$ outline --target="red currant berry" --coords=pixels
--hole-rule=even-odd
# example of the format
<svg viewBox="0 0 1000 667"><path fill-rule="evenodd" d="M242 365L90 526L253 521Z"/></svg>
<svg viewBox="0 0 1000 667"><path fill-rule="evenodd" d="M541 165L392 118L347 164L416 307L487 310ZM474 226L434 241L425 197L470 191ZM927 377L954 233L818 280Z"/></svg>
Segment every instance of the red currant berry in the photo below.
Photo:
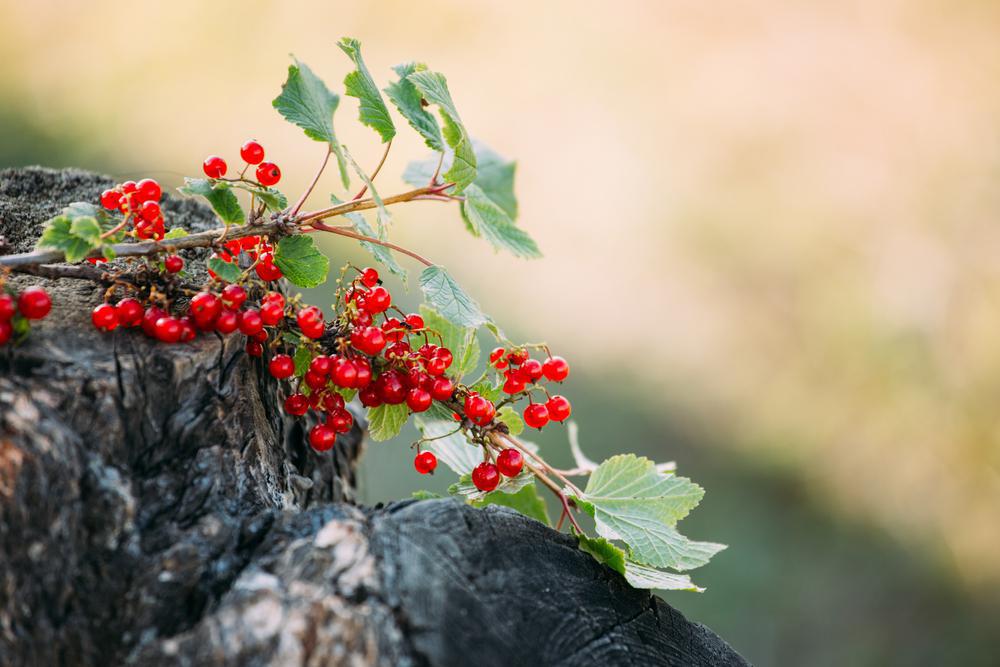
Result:
<svg viewBox="0 0 1000 667"><path fill-rule="evenodd" d="M106 331L111 331L117 327L119 323L115 307L108 303L104 303L95 307L92 312L92 322L96 328Z"/></svg>
<svg viewBox="0 0 1000 667"><path fill-rule="evenodd" d="M247 336L253 336L263 330L263 321L258 311L254 309L249 309L240 313L239 324L238 324L240 332Z"/></svg>
<svg viewBox="0 0 1000 667"><path fill-rule="evenodd" d="M345 388L352 388L357 380L357 369L352 361L344 358L338 358L333 364L331 375L332 380L339 386Z"/></svg>
<svg viewBox="0 0 1000 667"><path fill-rule="evenodd" d="M432 395L427 391L420 388L413 388L407 393L406 400L407 405L412 411L417 413L426 411L430 407L432 400Z"/></svg>
<svg viewBox="0 0 1000 667"><path fill-rule="evenodd" d="M248 340L245 346L245 350L248 355L252 357L262 357L264 349L262 344L260 342L250 339L252 340Z"/></svg>
<svg viewBox="0 0 1000 667"><path fill-rule="evenodd" d="M439 360L444 364L445 368L449 367L453 361L453 354L449 349L444 347L439 347L434 353L435 358Z"/></svg>
<svg viewBox="0 0 1000 667"><path fill-rule="evenodd" d="M386 336L387 340L394 342L401 340L406 335L406 331L401 321L397 318L389 318L381 327Z"/></svg>
<svg viewBox="0 0 1000 667"><path fill-rule="evenodd" d="M275 301L265 301L260 308L260 315L264 324L268 326L273 326L279 323L284 318L284 309L283 304Z"/></svg>
<svg viewBox="0 0 1000 667"><path fill-rule="evenodd" d="M215 330L224 335L232 333L238 329L240 318L238 313L232 310L224 309L219 314L215 320Z"/></svg>
<svg viewBox="0 0 1000 667"><path fill-rule="evenodd" d="M432 398L439 401L445 401L450 399L454 391L454 384L448 377L438 377L433 380L430 391Z"/></svg>
<svg viewBox="0 0 1000 667"><path fill-rule="evenodd" d="M118 324L123 327L134 327L138 325L142 322L143 314L143 306L137 299L130 297L126 297L117 303L115 308Z"/></svg>
<svg viewBox="0 0 1000 667"><path fill-rule="evenodd" d="M260 260L255 267L255 271L262 280L269 282L283 278L283 272L273 263L273 256L269 253L266 254L261 256Z"/></svg>
<svg viewBox="0 0 1000 667"><path fill-rule="evenodd" d="M207 157L203 163L203 172L210 178L220 178L226 174L227 170L227 166L225 160L218 156L212 156Z"/></svg>
<svg viewBox="0 0 1000 667"><path fill-rule="evenodd" d="M507 358L510 363L514 365L518 365L522 363L527 360L529 355L527 351L523 349L516 349L518 350L513 350L508 354Z"/></svg>
<svg viewBox="0 0 1000 667"><path fill-rule="evenodd" d="M264 186L268 187L277 184L281 177L281 172L276 164L269 162L263 162L256 168L256 176L259 183Z"/></svg>
<svg viewBox="0 0 1000 667"><path fill-rule="evenodd" d="M330 413L326 423L338 433L347 433L353 425L353 417L346 409L339 409Z"/></svg>
<svg viewBox="0 0 1000 667"><path fill-rule="evenodd" d="M367 359L357 359L353 361L356 371L356 379L354 385L355 388L363 388L368 386L372 379L372 373L371 366Z"/></svg>
<svg viewBox="0 0 1000 667"><path fill-rule="evenodd" d="M265 153L261 144L254 140L249 140L243 144L240 150L240 154L242 159L249 164L256 165L263 161Z"/></svg>
<svg viewBox="0 0 1000 667"><path fill-rule="evenodd" d="M370 288L377 285L380 277L378 272L375 268L367 267L361 273L360 277L362 284Z"/></svg>
<svg viewBox="0 0 1000 667"><path fill-rule="evenodd" d="M525 423L532 428L540 429L548 423L549 419L549 414L545 405L540 403L535 403L527 406L524 411L523 415Z"/></svg>
<svg viewBox="0 0 1000 667"><path fill-rule="evenodd" d="M11 338L13 334L13 327L11 323L5 319L0 322L0 346L6 344Z"/></svg>
<svg viewBox="0 0 1000 667"><path fill-rule="evenodd" d="M122 192L126 195L132 195L138 191L138 187L136 182L130 180L122 183L121 188Z"/></svg>
<svg viewBox="0 0 1000 667"><path fill-rule="evenodd" d="M430 375L436 376L440 376L446 371L446 365L443 359L436 357L429 359L425 362L425 368Z"/></svg>
<svg viewBox="0 0 1000 667"><path fill-rule="evenodd" d="M503 392L511 395L519 393L525 390L525 383L513 375L506 378L506 380L502 388Z"/></svg>
<svg viewBox="0 0 1000 667"><path fill-rule="evenodd" d="M235 284L230 284L225 286L221 293L222 304L227 308L233 310L237 310L242 307L247 298L247 294L243 287Z"/></svg>
<svg viewBox="0 0 1000 667"><path fill-rule="evenodd" d="M162 191L161 187L156 180L147 178L139 181L137 185L138 200L142 202L153 201L159 201L162 195Z"/></svg>
<svg viewBox="0 0 1000 667"><path fill-rule="evenodd" d="M161 342L168 343L176 343L180 341L182 334L182 326L180 322L177 318L170 316L159 317L155 324L155 338Z"/></svg>
<svg viewBox="0 0 1000 667"><path fill-rule="evenodd" d="M475 423L482 426L489 423L493 418L495 414L495 407L493 403L484 397L475 394L471 394L465 399L464 408L466 416Z"/></svg>
<svg viewBox="0 0 1000 667"><path fill-rule="evenodd" d="M103 207L111 211L118 209L120 205L122 196L117 190L106 190L102 192L100 200Z"/></svg>
<svg viewBox="0 0 1000 667"><path fill-rule="evenodd" d="M331 427L324 424L318 424L310 430L309 437L310 446L317 452L322 452L330 450L335 444L337 435L335 430Z"/></svg>
<svg viewBox="0 0 1000 667"><path fill-rule="evenodd" d="M363 406L370 408L377 407L382 404L382 402L378 388L374 385L369 385L359 392L358 397Z"/></svg>
<svg viewBox="0 0 1000 667"><path fill-rule="evenodd" d="M489 356L489 362L494 365L503 358L507 351L502 347L497 347L493 349Z"/></svg>
<svg viewBox="0 0 1000 667"><path fill-rule="evenodd" d="M250 337L251 339L256 341L262 343L266 342L268 338L267 332L263 329Z"/></svg>
<svg viewBox="0 0 1000 667"><path fill-rule="evenodd" d="M535 359L528 359L523 362L518 370L519 370L520 378L526 382L535 382L541 378L543 374L543 367L542 363Z"/></svg>
<svg viewBox="0 0 1000 667"><path fill-rule="evenodd" d="M524 462L522 454L517 449L509 448L502 451L498 456L496 461L496 465L500 473L505 476L513 478L519 475L523 467Z"/></svg>
<svg viewBox="0 0 1000 667"><path fill-rule="evenodd" d="M394 370L390 370L381 374L375 381L375 385L378 389L380 397L383 403L394 405L403 403L405 401L407 390L402 374Z"/></svg>
<svg viewBox="0 0 1000 667"><path fill-rule="evenodd" d="M549 418L554 421L562 422L571 415L572 410L570 401L561 395L554 395L549 398L546 404Z"/></svg>
<svg viewBox="0 0 1000 667"><path fill-rule="evenodd" d="M372 313L381 313L385 311L390 307L392 302L390 293L383 286L375 286L367 296L365 300L365 309Z"/></svg>
<svg viewBox="0 0 1000 667"><path fill-rule="evenodd" d="M197 333L194 320L190 316L180 317L179 319L181 326L181 335L180 342L186 343L192 341L196 337Z"/></svg>
<svg viewBox="0 0 1000 667"><path fill-rule="evenodd" d="M147 337L156 338L156 323L160 318L164 317L168 314L158 307L152 306L145 310L141 323L142 328Z"/></svg>
<svg viewBox="0 0 1000 667"><path fill-rule="evenodd" d="M284 354L278 354L273 357L269 363L268 369L270 373L274 378L281 379L285 379L290 377L294 374L295 366L294 361L291 356Z"/></svg>
<svg viewBox="0 0 1000 667"><path fill-rule="evenodd" d="M475 467L472 473L472 480L477 489L486 492L492 491L498 486L500 479L500 475L495 464L484 462Z"/></svg>
<svg viewBox="0 0 1000 667"><path fill-rule="evenodd" d="M351 338L351 342L354 347L368 355L375 356L386 346L386 339L384 333L378 328L373 326L369 326L364 328L357 328L352 331Z"/></svg>
<svg viewBox="0 0 1000 667"><path fill-rule="evenodd" d="M302 416L307 412L309 405L308 397L300 393L296 393L289 396L286 399L284 403L284 408L287 413L294 416Z"/></svg>
<svg viewBox="0 0 1000 667"><path fill-rule="evenodd" d="M169 255L164 258L164 265L167 272L172 273L178 273L184 268L184 259L177 255Z"/></svg>
<svg viewBox="0 0 1000 667"><path fill-rule="evenodd" d="M330 413L336 412L338 410L344 409L345 405L344 399L342 395L334 392L334 393L325 393L322 400L323 409Z"/></svg>
<svg viewBox="0 0 1000 667"><path fill-rule="evenodd" d="M311 326L317 323L322 323L324 318L322 310L316 306L306 306L298 311L296 315L296 320L300 328Z"/></svg>
<svg viewBox="0 0 1000 667"><path fill-rule="evenodd" d="M317 392L325 388L328 383L328 377L324 375L321 375L312 371L307 371L304 376L303 379L305 383L313 392Z"/></svg>
<svg viewBox="0 0 1000 667"><path fill-rule="evenodd" d="M555 382L561 382L568 377L570 370L568 362L564 358L557 356L548 358L543 366L543 372L546 378Z"/></svg>
<svg viewBox="0 0 1000 667"><path fill-rule="evenodd" d="M15 300L11 295L0 292L0 321L8 321L12 319L17 310L17 306Z"/></svg>
<svg viewBox="0 0 1000 667"><path fill-rule="evenodd" d="M18 299L18 308L22 316L30 320L35 320L44 318L51 310L52 302L50 297L44 289L39 287L30 287L22 291Z"/></svg>
<svg viewBox="0 0 1000 667"><path fill-rule="evenodd" d="M281 293L277 292L269 292L264 296L263 301L265 303L276 303L282 307L284 307L285 303L285 299Z"/></svg>
<svg viewBox="0 0 1000 667"><path fill-rule="evenodd" d="M333 360L331 357L323 355L317 355L310 363L309 370L321 376L328 376L332 370L333 366Z"/></svg>
<svg viewBox="0 0 1000 667"><path fill-rule="evenodd" d="M425 324L423 317L420 314L413 313L406 316L406 324L412 329L418 330L424 328Z"/></svg>
<svg viewBox="0 0 1000 667"><path fill-rule="evenodd" d="M420 474L424 475L432 473L437 466L437 458L432 452L424 451L416 455L414 462L414 469Z"/></svg>

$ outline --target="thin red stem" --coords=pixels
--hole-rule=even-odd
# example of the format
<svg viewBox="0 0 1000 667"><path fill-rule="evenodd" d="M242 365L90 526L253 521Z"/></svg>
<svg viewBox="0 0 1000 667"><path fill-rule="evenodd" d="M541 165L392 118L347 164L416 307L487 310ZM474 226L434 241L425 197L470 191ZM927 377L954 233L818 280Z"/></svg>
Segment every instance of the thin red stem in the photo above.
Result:
<svg viewBox="0 0 1000 667"><path fill-rule="evenodd" d="M386 146L382 156L377 166L369 178L369 181L373 182L379 173L386 160L393 141L390 139L386 144ZM366 183L359 192L354 197L355 200L359 199L368 191L368 186Z"/></svg>
<svg viewBox="0 0 1000 667"><path fill-rule="evenodd" d="M327 165L333 149L328 145L323 160L312 181L308 188L303 193L298 200L291 211L292 216L297 215L302 206L317 184L319 179Z"/></svg>

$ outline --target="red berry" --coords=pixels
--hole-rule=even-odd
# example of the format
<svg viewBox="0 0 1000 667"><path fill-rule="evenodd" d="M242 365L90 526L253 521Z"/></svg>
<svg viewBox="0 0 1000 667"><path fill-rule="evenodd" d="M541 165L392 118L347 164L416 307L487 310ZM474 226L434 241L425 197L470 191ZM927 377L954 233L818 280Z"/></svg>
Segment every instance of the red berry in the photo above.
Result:
<svg viewBox="0 0 1000 667"><path fill-rule="evenodd" d="M353 387L357 379L357 369L352 361L341 357L334 361L331 373L331 377L335 384L344 388L349 388Z"/></svg>
<svg viewBox="0 0 1000 667"><path fill-rule="evenodd" d="M309 370L321 376L328 376L332 370L333 366L333 360L331 357L323 355L317 355L310 363Z"/></svg>
<svg viewBox="0 0 1000 667"><path fill-rule="evenodd" d="M263 329L250 337L251 339L256 341L262 343L266 342L268 338L267 332Z"/></svg>
<svg viewBox="0 0 1000 667"><path fill-rule="evenodd" d="M375 286L367 296L365 300L365 309L372 313L381 313L385 311L390 307L392 302L390 293L383 286Z"/></svg>
<svg viewBox="0 0 1000 667"><path fill-rule="evenodd" d="M439 347L434 353L435 358L439 360L443 363L445 368L449 367L453 361L453 355L451 351L447 348L443 347Z"/></svg>
<svg viewBox="0 0 1000 667"><path fill-rule="evenodd" d="M310 370L306 372L303 378L304 382L313 392L317 392L325 388L328 383L328 377L314 372Z"/></svg>
<svg viewBox="0 0 1000 667"><path fill-rule="evenodd" d="M215 321L215 330L222 334L229 334L235 331L239 326L240 317L238 313L232 310L225 309L220 312Z"/></svg>
<svg viewBox="0 0 1000 667"><path fill-rule="evenodd" d="M43 288L37 287L29 287L22 292L18 299L18 307L21 315L30 320L42 319L50 312L52 303L49 295Z"/></svg>
<svg viewBox="0 0 1000 667"><path fill-rule="evenodd" d="M541 378L543 374L543 367L542 363L535 359L528 359L523 362L518 370L522 380L526 382L535 382Z"/></svg>
<svg viewBox="0 0 1000 667"><path fill-rule="evenodd" d="M147 337L156 338L156 323L160 318L164 317L168 314L157 306L151 306L145 310L141 323L142 328Z"/></svg>
<svg viewBox="0 0 1000 667"><path fill-rule="evenodd" d="M546 404L549 418L554 421L561 422L570 416L572 410L570 401L561 395L554 395L549 398Z"/></svg>
<svg viewBox="0 0 1000 667"><path fill-rule="evenodd" d="M443 377L436 377L432 383L430 392L432 397L433 398L440 401L445 401L450 399L454 391L454 384L449 378Z"/></svg>
<svg viewBox="0 0 1000 667"><path fill-rule="evenodd" d="M106 190L102 192L100 200L103 207L111 211L118 209L120 205L122 196L117 190Z"/></svg>
<svg viewBox="0 0 1000 667"><path fill-rule="evenodd" d="M307 412L309 405L308 397L300 393L295 393L287 397L284 403L285 411L289 414L295 416L302 416Z"/></svg>
<svg viewBox="0 0 1000 667"><path fill-rule="evenodd" d="M520 378L516 377L513 374L507 378L502 388L502 392L513 395L524 391L525 387L525 383Z"/></svg>
<svg viewBox="0 0 1000 667"><path fill-rule="evenodd" d="M329 451L335 444L337 435L335 430L331 427L324 424L318 424L310 430L309 437L310 446L317 452Z"/></svg>
<svg viewBox="0 0 1000 667"><path fill-rule="evenodd" d="M137 184L137 190L139 201L145 202L148 201L159 201L162 195L162 189L156 180L147 178L139 181Z"/></svg>
<svg viewBox="0 0 1000 667"><path fill-rule="evenodd" d="M92 322L96 328L106 331L111 331L117 327L119 323L117 313L115 307L108 303L104 303L95 307L92 312Z"/></svg>
<svg viewBox="0 0 1000 667"><path fill-rule="evenodd" d="M343 396L338 393L325 393L322 400L323 409L330 413L336 412L338 410L344 409L345 403Z"/></svg>
<svg viewBox="0 0 1000 667"><path fill-rule="evenodd" d="M358 397L363 406L371 408L376 407L382 404L382 400L379 394L378 388L374 385L369 385L359 392Z"/></svg>
<svg viewBox="0 0 1000 667"><path fill-rule="evenodd" d="M167 272L172 273L178 273L184 268L184 259L177 255L169 255L164 258L164 265Z"/></svg>
<svg viewBox="0 0 1000 667"><path fill-rule="evenodd" d="M546 378L555 382L561 382L568 377L570 370L568 362L564 358L557 356L548 358L543 366L543 372Z"/></svg>
<svg viewBox="0 0 1000 667"><path fill-rule="evenodd" d="M294 361L291 356L284 354L278 354L273 357L269 363L268 369L271 375L278 379L285 379L290 377L294 374L295 366Z"/></svg>
<svg viewBox="0 0 1000 667"><path fill-rule="evenodd" d="M123 327L134 327L138 325L142 322L143 314L143 305L136 299L131 297L127 297L118 302L115 308L118 324Z"/></svg>
<svg viewBox="0 0 1000 667"><path fill-rule="evenodd" d="M243 305L247 298L247 294L243 287L235 284L230 284L225 286L221 293L222 304L227 308L233 310L237 310Z"/></svg>
<svg viewBox="0 0 1000 667"><path fill-rule="evenodd" d="M285 305L285 300L282 294L277 292L269 292L264 296L263 301L265 303L276 303L282 307Z"/></svg>
<svg viewBox="0 0 1000 667"><path fill-rule="evenodd" d="M517 449L509 448L502 451L497 458L496 465L500 473L507 477L515 477L520 474L524 463L522 454Z"/></svg>
<svg viewBox="0 0 1000 667"><path fill-rule="evenodd" d="M548 423L549 419L549 414L545 405L540 403L535 403L527 406L524 411L523 415L525 423L532 428L540 429Z"/></svg>
<svg viewBox="0 0 1000 667"><path fill-rule="evenodd" d="M511 364L518 365L522 363L527 360L529 355L527 351L523 349L516 349L518 350L513 350L508 354L507 359Z"/></svg>
<svg viewBox="0 0 1000 667"><path fill-rule="evenodd" d="M383 323L381 327L388 341L396 342L402 339L406 333L406 331L401 321L397 318L389 318ZM369 318L371 314L365 313Z"/></svg>
<svg viewBox="0 0 1000 667"><path fill-rule="evenodd" d="M265 186L271 186L280 181L281 173L277 165L271 162L263 162L256 168L256 176L259 183Z"/></svg>
<svg viewBox="0 0 1000 667"><path fill-rule="evenodd" d="M0 347L9 341L13 334L13 326L8 320L0 320Z"/></svg>
<svg viewBox="0 0 1000 667"><path fill-rule="evenodd" d="M260 256L260 260L255 267L255 271L261 279L268 282L277 280L283 277L282 271L274 263L273 256L270 252Z"/></svg>
<svg viewBox="0 0 1000 667"><path fill-rule="evenodd" d="M11 320L17 310L17 306L15 300L10 294L0 293L0 321L7 321Z"/></svg>
<svg viewBox="0 0 1000 667"><path fill-rule="evenodd" d="M369 288L373 287L377 285L380 277L378 272L375 268L369 267L363 270L360 277L362 283Z"/></svg>
<svg viewBox="0 0 1000 667"><path fill-rule="evenodd" d="M249 164L256 165L260 163L264 158L264 150L260 143L254 140L249 140L243 144L240 150L240 154L242 159Z"/></svg>
<svg viewBox="0 0 1000 667"><path fill-rule="evenodd" d="M404 403L407 391L403 377L398 371L390 370L381 374L376 380L374 385L378 388L380 398L384 403L392 405Z"/></svg>
<svg viewBox="0 0 1000 667"><path fill-rule="evenodd" d="M425 325L424 320L420 314L413 313L406 316L406 324L410 326L413 329L423 329Z"/></svg>
<svg viewBox="0 0 1000 667"><path fill-rule="evenodd" d="M155 338L161 342L168 343L176 343L180 341L182 334L182 327L181 323L177 318L170 316L159 317L155 324Z"/></svg>
<svg viewBox="0 0 1000 667"><path fill-rule="evenodd" d="M432 473L435 469L437 465L437 458L431 451L424 451L416 455L414 462L414 467L418 473L423 475Z"/></svg>
<svg viewBox="0 0 1000 667"><path fill-rule="evenodd" d="M424 412L431 406L432 398L430 392L420 388L413 388L407 393L406 400L407 406L414 412Z"/></svg>
<svg viewBox="0 0 1000 667"><path fill-rule="evenodd" d="M220 178L226 174L227 170L227 166L225 160L218 156L213 155L206 158L203 164L203 172L210 178Z"/></svg>
<svg viewBox="0 0 1000 667"><path fill-rule="evenodd" d="M352 331L351 338L351 342L354 347L366 354L373 356L378 354L386 345L386 339L384 334L381 329L372 326L361 328L357 328Z"/></svg>
<svg viewBox="0 0 1000 667"><path fill-rule="evenodd" d="M258 311L254 309L249 309L240 313L239 324L238 324L240 332L247 336L253 336L263 330L263 321Z"/></svg>
<svg viewBox="0 0 1000 667"><path fill-rule="evenodd" d="M372 379L372 373L371 366L367 359L356 359L353 361L356 371L356 379L354 385L355 388L363 388L368 386Z"/></svg>
<svg viewBox="0 0 1000 667"><path fill-rule="evenodd" d="M245 346L245 350L248 355L252 357L261 357L264 351L263 346L260 342L250 339L252 340L248 340Z"/></svg>
<svg viewBox="0 0 1000 667"><path fill-rule="evenodd" d="M465 399L464 408L466 416L475 423L481 426L489 423L493 418L495 414L495 407L492 402L485 398L476 394L471 394Z"/></svg>
<svg viewBox="0 0 1000 667"><path fill-rule="evenodd" d="M332 412L328 417L326 423L338 433L344 433L349 432L353 424L353 416L346 410L341 408Z"/></svg>
<svg viewBox="0 0 1000 667"><path fill-rule="evenodd" d="M502 347L497 347L489 354L489 362L494 365L503 358L507 351Z"/></svg>
<svg viewBox="0 0 1000 667"><path fill-rule="evenodd" d="M500 479L500 475L495 464L484 462L475 467L472 473L472 480L477 489L486 492L492 491L498 486Z"/></svg>
<svg viewBox="0 0 1000 667"><path fill-rule="evenodd" d="M425 368L430 375L437 376L441 376L445 371L447 367L444 360L435 356L434 358L428 359L425 363Z"/></svg>
<svg viewBox="0 0 1000 667"><path fill-rule="evenodd" d="M265 301L260 308L260 315L264 324L268 326L273 326L279 323L284 318L284 309L283 304L273 301Z"/></svg>
<svg viewBox="0 0 1000 667"><path fill-rule="evenodd" d="M180 317L179 319L181 326L181 333L180 342L190 342L196 337L197 333L194 320L190 316Z"/></svg>

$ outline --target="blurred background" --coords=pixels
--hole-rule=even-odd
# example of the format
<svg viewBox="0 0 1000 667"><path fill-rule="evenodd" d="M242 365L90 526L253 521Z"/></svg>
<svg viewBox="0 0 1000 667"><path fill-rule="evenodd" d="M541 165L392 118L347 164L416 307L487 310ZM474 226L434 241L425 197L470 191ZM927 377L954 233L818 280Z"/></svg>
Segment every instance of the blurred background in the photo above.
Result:
<svg viewBox="0 0 1000 667"><path fill-rule="evenodd" d="M995 665L1000 647L1000 425L1000 4L986 1L699 2L295 2L92 2L0 0L0 165L76 166L131 178L152 176L174 186L212 152L236 163L241 142L255 136L284 170L283 191L296 193L310 177L322 151L270 108L293 52L338 91L349 62L333 43L342 35L358 36L375 79L387 84L391 65L416 58L445 73L469 131L505 156L516 158L521 219L547 255L542 261L520 261L464 234L457 210L431 202L395 208L393 238L444 264L515 338L547 341L574 364L567 386L585 450L593 459L627 450L670 461L708 489L704 503L681 526L688 536L731 545L694 577L708 592L668 594L667 601L719 632L749 659L760 665ZM362 474L368 503L400 498L428 484L412 471L406 438L372 446ZM373 165L381 154L376 135L356 123L357 100L345 98L335 120L339 134L362 164ZM402 129L379 181L383 195L400 189L403 166L427 152L410 129ZM538 440L556 462L568 463L565 432L554 428ZM349 244L328 240L331 255L365 261ZM312 200L317 207L336 186L332 173ZM449 480L439 474L430 487L441 491Z"/></svg>

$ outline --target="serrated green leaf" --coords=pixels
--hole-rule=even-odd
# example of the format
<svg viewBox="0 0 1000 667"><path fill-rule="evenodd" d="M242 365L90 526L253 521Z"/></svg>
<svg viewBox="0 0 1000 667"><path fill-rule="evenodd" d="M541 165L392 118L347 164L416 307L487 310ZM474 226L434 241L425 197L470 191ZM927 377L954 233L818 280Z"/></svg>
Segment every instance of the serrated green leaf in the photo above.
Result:
<svg viewBox="0 0 1000 667"><path fill-rule="evenodd" d="M629 584L636 588L643 589L672 590L679 590L697 592L704 592L705 589L694 584L689 576L659 570L631 561L626 561L624 575Z"/></svg>
<svg viewBox="0 0 1000 667"><path fill-rule="evenodd" d="M343 184L346 189L350 184L346 166L341 148L334 131L333 122L333 115L339 103L339 96L330 91L323 81L316 76L308 66L297 60L288 68L288 76L280 94L272 101L272 105L285 119L301 128L309 138L327 143L337 158Z"/></svg>
<svg viewBox="0 0 1000 667"><path fill-rule="evenodd" d="M72 202L64 208L62 213L72 221L81 218L92 218L96 220L101 228L102 232L106 232L116 226L120 220L116 217L112 217L107 210L88 202Z"/></svg>
<svg viewBox="0 0 1000 667"><path fill-rule="evenodd" d="M205 198L222 222L227 225L243 223L245 218L244 212L235 194L228 183L200 178L185 178L185 186L179 187L178 191L188 196L199 196Z"/></svg>
<svg viewBox="0 0 1000 667"><path fill-rule="evenodd" d="M624 551L605 538L592 538L583 534L576 533L579 548L594 557L598 562L606 565L620 574L625 574L626 555Z"/></svg>
<svg viewBox="0 0 1000 667"><path fill-rule="evenodd" d="M387 229L391 216L382 199L375 187L371 179L354 159L348 150L344 145L344 150L345 156L354 171L365 184L376 206L376 211L378 227L378 233L376 237L383 241L387 240Z"/></svg>
<svg viewBox="0 0 1000 667"><path fill-rule="evenodd" d="M474 392L494 403L498 402L502 396L502 391L501 386L494 384L486 378L470 386L470 391Z"/></svg>
<svg viewBox="0 0 1000 667"><path fill-rule="evenodd" d="M445 318L427 304L421 304L420 312L428 329L438 332L441 336L442 345L450 350L453 355L453 361L446 374L459 382L463 376L475 369L478 364L481 352L475 328L458 326Z"/></svg>
<svg viewBox="0 0 1000 667"><path fill-rule="evenodd" d="M477 302L470 297L457 283L443 267L435 265L426 268L421 272L419 281L426 300L433 308L450 321L460 326L466 327L477 328L486 322L487 318L482 312Z"/></svg>
<svg viewBox="0 0 1000 667"><path fill-rule="evenodd" d="M630 558L642 564L686 570L704 565L716 553L726 547L718 544L692 541L681 535L674 527L701 499L704 490L687 479L657 471L653 461L630 454L612 457L601 464L592 474L582 495L574 497L580 507L594 518L598 533L605 538L620 540L628 545Z"/></svg>
<svg viewBox="0 0 1000 667"><path fill-rule="evenodd" d="M516 226L504 209L494 202L475 184L470 184L465 191L465 200L461 203L460 212L474 235L485 237L495 248L508 250L516 256L527 258L536 258L542 256L537 245L524 230Z"/></svg>
<svg viewBox="0 0 1000 667"><path fill-rule="evenodd" d="M348 403L354 399L358 392L359 391L355 388L338 387L333 388L344 398L345 403Z"/></svg>
<svg viewBox="0 0 1000 667"><path fill-rule="evenodd" d="M344 37L337 44L348 56L354 62L356 69L348 74L344 80L346 95L359 99L359 116L362 123L374 129L380 135L383 143L390 141L396 134L395 127L388 110L361 56L361 46L359 41L353 38Z"/></svg>
<svg viewBox="0 0 1000 667"><path fill-rule="evenodd" d="M411 72L406 79L413 83L425 99L430 103L438 105L444 125L443 134L453 153L453 160L450 169L442 175L444 179L455 183L454 193L458 193L475 180L477 162L471 139L464 126L458 113L448 88L446 78L440 73L425 70Z"/></svg>
<svg viewBox="0 0 1000 667"><path fill-rule="evenodd" d="M96 221L92 218L81 218L71 221L69 217L64 214L46 221L43 231L35 247L53 249L62 251L67 262L73 263L78 262L87 257L92 250L101 246L100 229L97 229L97 239L93 235L85 222L82 230L84 235L77 235L73 230L75 224L80 220L90 220L96 226Z"/></svg>
<svg viewBox="0 0 1000 667"><path fill-rule="evenodd" d="M164 234L164 240L167 240L185 237L189 234L185 229L180 227L176 227L171 229Z"/></svg>
<svg viewBox="0 0 1000 667"><path fill-rule="evenodd" d="M535 483L531 483L515 493L492 492L488 494L481 500L471 503L477 507L484 507L488 505L497 505L509 507L548 526L551 524L545 502L538 494Z"/></svg>
<svg viewBox="0 0 1000 667"><path fill-rule="evenodd" d="M299 345L296 349L293 357L294 367L294 376L301 377L305 375L314 356L313 350L308 345Z"/></svg>
<svg viewBox="0 0 1000 667"><path fill-rule="evenodd" d="M505 405L497 414L497 418L507 425L510 435L517 437L524 431L525 425L521 416L511 405Z"/></svg>
<svg viewBox="0 0 1000 667"><path fill-rule="evenodd" d="M516 220L518 215L518 205L514 192L514 183L516 164L505 159L483 142L473 139L473 148L477 161L477 173L474 182L491 200L503 209L512 220ZM435 154L423 159L409 162L404 171L402 179L415 187L427 186L437 166L440 156ZM450 155L446 155L441 169L449 169L452 162Z"/></svg>
<svg viewBox="0 0 1000 667"><path fill-rule="evenodd" d="M385 90L386 94L409 124L421 135L429 148L439 152L445 150L445 145L440 128L436 120L424 107L422 103L422 95L413 83L407 77L414 72L427 70L426 65L415 63L405 63L392 68L399 77L398 81L390 84Z"/></svg>
<svg viewBox="0 0 1000 667"><path fill-rule="evenodd" d="M236 282L240 279L242 272L238 266L234 263L226 262L220 258L216 257L210 257L207 262L207 268L215 274L220 280L230 283Z"/></svg>
<svg viewBox="0 0 1000 667"><path fill-rule="evenodd" d="M101 249L102 255L106 261L110 261L114 260L118 256L114 249L111 245L104 245Z"/></svg>
<svg viewBox="0 0 1000 667"><path fill-rule="evenodd" d="M250 193L266 205L264 207L273 212L279 212L285 209L288 205L287 197L281 192L274 188L257 185L253 183L235 182L232 186Z"/></svg>
<svg viewBox="0 0 1000 667"><path fill-rule="evenodd" d="M399 434L409 415L409 410L405 403L394 405L384 404L368 410L369 435L373 441L385 441Z"/></svg>
<svg viewBox="0 0 1000 667"><path fill-rule="evenodd" d="M317 249L314 239L310 236L300 234L282 238L278 243L274 253L274 263L281 270L284 277L297 286L308 288L315 287L325 282L329 271L329 258Z"/></svg>
<svg viewBox="0 0 1000 667"><path fill-rule="evenodd" d="M423 437L430 439L422 444L423 449L430 451L443 463L459 476L471 474L474 467L483 461L482 450L480 446L469 443L464 434L458 430L458 424L453 421L432 420L426 417L426 412L415 422Z"/></svg>
<svg viewBox="0 0 1000 667"><path fill-rule="evenodd" d="M70 231L71 234L87 241L93 245L100 245L100 238L102 231L96 219L88 216L89 217L78 217L71 222Z"/></svg>

